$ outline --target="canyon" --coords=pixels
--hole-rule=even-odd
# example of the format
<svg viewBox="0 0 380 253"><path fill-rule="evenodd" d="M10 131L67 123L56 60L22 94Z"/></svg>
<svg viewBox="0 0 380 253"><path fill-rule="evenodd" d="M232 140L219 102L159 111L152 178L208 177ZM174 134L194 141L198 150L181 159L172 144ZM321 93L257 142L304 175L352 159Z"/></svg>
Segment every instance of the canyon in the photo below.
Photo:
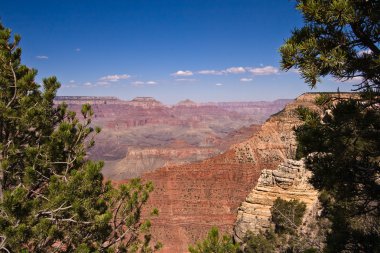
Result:
<svg viewBox="0 0 380 253"><path fill-rule="evenodd" d="M165 245L162 252L169 253L187 252L188 245L204 238L213 225L223 232L232 235L234 226L237 219L238 211L241 216L243 211L241 205L256 186L262 170L276 170L279 165L289 159L294 159L296 151L296 142L293 129L301 123L295 110L300 106L318 110L314 102L316 95L306 93L287 105L283 110L271 116L252 137L240 143L233 145L224 153L202 161L185 165L167 166L157 170L143 174L143 178L148 181L152 181L155 187L146 206L147 210L157 207L161 215L152 220L153 239L160 241ZM255 220L247 228L254 227ZM244 228L239 230L245 232Z"/></svg>
<svg viewBox="0 0 380 253"><path fill-rule="evenodd" d="M270 102L263 101L253 102L224 102L196 103L188 99L171 106L162 103L151 97L138 97L128 101L112 97L76 96L57 96L55 103L66 103L69 109L75 112L80 116L81 106L86 103L90 104L94 112L92 121L94 126L99 126L103 129L96 139L96 146L88 151L90 159L106 161L103 173L106 178L113 180L122 180L134 177L139 177L142 173L166 166L178 164L185 164L203 160L219 154L225 151L232 145L240 142L249 138L259 129L261 124L272 114L282 109L290 100L283 99Z"/></svg>
<svg viewBox="0 0 380 253"><path fill-rule="evenodd" d="M118 100L96 101L93 105L95 116L94 122L102 126L104 130L98 139L98 148L91 151L91 156L104 159L112 164L105 168L105 175L116 183L126 182L129 176L140 176L146 181L153 181L154 189L143 212L143 217L147 217L151 210L156 207L159 211L159 216L152 219L152 240L162 242L164 246L160 252L167 253L188 252L188 246L204 238L211 227L218 227L221 232L231 235L235 234L236 239L242 238L246 231L270 227L268 212L273 199L260 208L252 207L252 196L259 191L262 195L271 194L273 198L280 195L271 192L280 192L277 185L267 185L266 192L261 186L264 175L272 175L272 184L280 180L278 175L294 170L298 172L299 162L294 160L297 146L293 129L301 123L295 110L301 106L317 110L315 103L316 94L306 93L281 108L276 111L266 106L272 102L223 103L209 103L197 105L191 101L184 101L174 106L169 107L156 102L149 98L137 99L134 105ZM252 212L263 210L263 219L252 218ZM68 103L71 109L78 110L80 104ZM274 114L262 124L266 113ZM141 100L149 100L149 106L141 105ZM311 189L311 196L309 203L313 203L315 194ZM245 127L239 129L236 125L247 122ZM184 131L173 136L173 131L179 131L179 127ZM288 174L284 181L297 177ZM280 187L285 195L291 198L291 194L286 195L287 190ZM285 101L275 102L279 105Z"/></svg>

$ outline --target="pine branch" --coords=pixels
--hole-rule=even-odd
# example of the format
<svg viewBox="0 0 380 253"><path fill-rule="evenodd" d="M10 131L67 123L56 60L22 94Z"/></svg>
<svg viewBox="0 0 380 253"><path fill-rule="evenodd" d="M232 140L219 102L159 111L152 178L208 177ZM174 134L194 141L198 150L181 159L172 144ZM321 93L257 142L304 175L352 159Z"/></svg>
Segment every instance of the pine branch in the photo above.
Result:
<svg viewBox="0 0 380 253"><path fill-rule="evenodd" d="M12 57L12 50L7 44L7 47L9 51L10 56L9 63L10 68L12 72L13 80L14 78L14 93L12 98L8 103L6 106L7 109L11 104L12 104L16 97L17 93L17 79L16 74L13 67L13 63L11 59Z"/></svg>
<svg viewBox="0 0 380 253"><path fill-rule="evenodd" d="M362 29L359 23L351 23L350 26L355 35L359 38L360 42L367 47L372 51L374 55L379 56L380 54L380 50L371 39Z"/></svg>

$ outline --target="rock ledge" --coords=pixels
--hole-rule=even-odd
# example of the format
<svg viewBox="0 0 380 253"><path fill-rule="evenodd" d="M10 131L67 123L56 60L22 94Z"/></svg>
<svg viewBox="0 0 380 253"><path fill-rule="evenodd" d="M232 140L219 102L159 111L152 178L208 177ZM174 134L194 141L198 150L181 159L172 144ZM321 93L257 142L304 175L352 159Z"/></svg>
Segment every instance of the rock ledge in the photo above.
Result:
<svg viewBox="0 0 380 253"><path fill-rule="evenodd" d="M287 159L274 170L263 169L256 186L247 197L238 210L237 220L234 229L234 236L236 241L241 241L249 230L255 233L267 230L273 226L271 219L271 214L270 210L275 200L279 197L286 200L296 199L305 202L307 207L305 217L315 216L316 208L318 201L318 192L312 187L308 181L312 173L306 169L303 160L299 161Z"/></svg>

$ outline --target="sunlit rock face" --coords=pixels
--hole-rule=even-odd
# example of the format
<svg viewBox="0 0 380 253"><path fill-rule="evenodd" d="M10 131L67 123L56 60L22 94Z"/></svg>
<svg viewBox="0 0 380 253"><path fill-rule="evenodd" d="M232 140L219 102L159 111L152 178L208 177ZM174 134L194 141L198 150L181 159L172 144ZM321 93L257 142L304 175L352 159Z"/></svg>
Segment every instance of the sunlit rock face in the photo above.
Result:
<svg viewBox="0 0 380 253"><path fill-rule="evenodd" d="M234 229L234 237L236 241L241 241L248 232L259 233L275 226L271 221L271 208L274 202L278 197L287 200L295 199L306 203L306 210L302 224L299 229L303 233L314 237L318 236L310 232L310 228L315 221L321 206L318 201L318 193L309 182L311 176L311 172L305 169L304 160L295 161L296 142L293 129L300 124L296 114L295 109L299 107L305 107L313 110L323 116L324 112L316 106L315 101L319 93L306 93L297 98L294 102L287 105L284 111L271 117L263 126L262 130L256 134L266 143L266 148L250 140L242 144L236 146L238 151L244 153L238 158L243 162L249 162L256 163L261 160L267 160L273 162L261 165L261 174L257 182L247 196L238 209L236 223ZM359 96L355 93L328 93L333 97L341 99L347 99ZM275 167L273 161L281 161L281 163ZM272 127L277 124L281 124L276 127L274 133ZM332 99L333 104L340 100ZM283 130L278 132L279 127Z"/></svg>
<svg viewBox="0 0 380 253"><path fill-rule="evenodd" d="M248 231L255 233L263 232L273 227L271 220L271 208L274 202L278 197L288 201L294 199L304 202L306 206L305 218L315 214L318 203L318 192L310 185L309 180L311 172L305 169L304 161L299 161L287 159L282 163L274 170L263 169L255 187L249 194L246 199L241 205L238 210L237 220L234 229L234 237L236 241L242 241Z"/></svg>
<svg viewBox="0 0 380 253"><path fill-rule="evenodd" d="M153 220L153 238L164 243L163 251L172 253L187 252L188 246L205 237L211 227L216 226L224 233L233 234L233 229L238 213L242 211L241 206L256 185L263 169L278 171L274 173L265 172L272 177L268 182L275 180L278 190L287 191L286 187L291 183L286 181L295 179L299 176L293 176L286 171L294 169L288 164L295 164L299 162L286 159L294 159L296 148L296 142L293 129L301 123L295 111L298 106L317 108L314 104L315 94L304 94L286 106L284 110L270 117L252 137L238 144L234 145L225 153L201 162L176 166L168 166L143 175L143 179L153 181L155 188L147 206L147 210L157 206L160 212L159 217ZM285 169L276 170L284 161L288 161L282 165ZM243 233L247 230L243 227L239 230Z"/></svg>

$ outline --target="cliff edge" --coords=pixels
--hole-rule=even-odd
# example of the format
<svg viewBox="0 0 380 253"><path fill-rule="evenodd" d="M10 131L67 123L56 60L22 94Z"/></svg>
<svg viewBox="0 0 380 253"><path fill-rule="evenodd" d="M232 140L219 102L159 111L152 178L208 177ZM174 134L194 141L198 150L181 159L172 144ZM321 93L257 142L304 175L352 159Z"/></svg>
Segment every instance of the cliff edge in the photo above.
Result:
<svg viewBox="0 0 380 253"><path fill-rule="evenodd" d="M315 217L317 211L318 199L318 192L310 185L309 180L311 172L306 169L303 160L299 161L287 159L274 170L265 169L261 171L260 177L256 186L247 197L238 210L237 220L234 229L234 237L236 241L242 241L249 230L255 234L275 227L271 220L271 208L274 202L278 197L288 201L294 199L304 202L306 205L306 211L304 217Z"/></svg>
<svg viewBox="0 0 380 253"><path fill-rule="evenodd" d="M214 226L218 227L224 233L228 233L232 235L238 209L241 204L256 185L263 169L275 170L279 165L289 159L294 158L296 149L296 142L293 129L301 123L295 111L297 107L302 106L316 109L314 101L317 94L306 93L287 105L284 110L270 117L256 134L245 142L235 145L225 153L201 162L176 166L169 166L144 174L142 178L153 182L155 189L152 193L147 205L147 211L156 206L160 212L159 217L152 220L152 230L154 240L160 240L164 245L162 252L178 253L187 252L188 246L205 237L209 229Z"/></svg>

